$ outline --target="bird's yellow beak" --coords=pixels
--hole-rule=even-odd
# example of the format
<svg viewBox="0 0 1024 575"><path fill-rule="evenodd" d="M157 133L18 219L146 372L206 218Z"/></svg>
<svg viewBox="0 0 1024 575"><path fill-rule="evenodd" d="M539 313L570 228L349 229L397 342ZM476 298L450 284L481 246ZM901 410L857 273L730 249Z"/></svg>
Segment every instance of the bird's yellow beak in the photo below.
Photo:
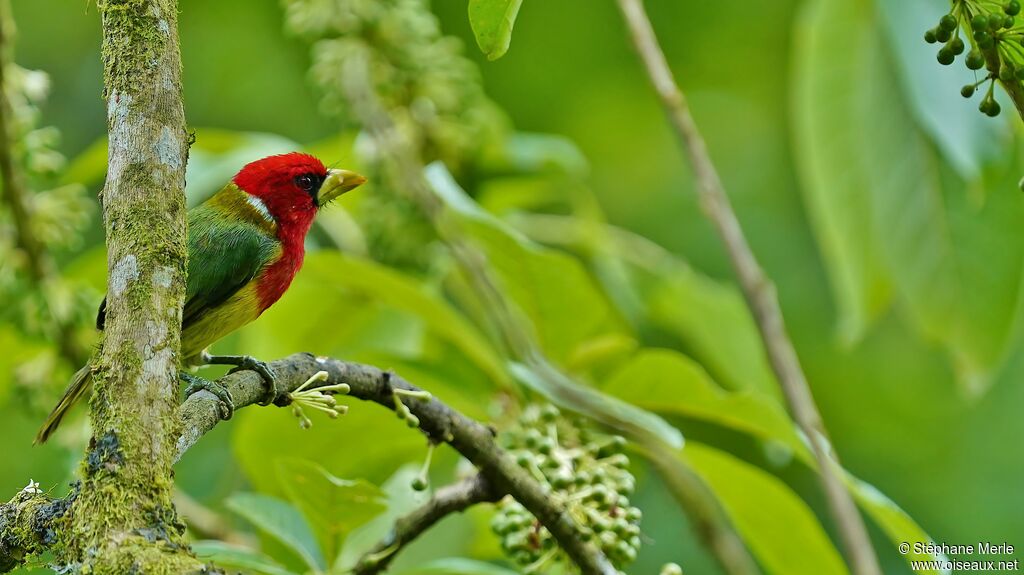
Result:
<svg viewBox="0 0 1024 575"><path fill-rule="evenodd" d="M322 206L341 195L361 185L367 181L365 177L357 173L348 170L338 169L329 169L328 174L321 186L317 195L317 205Z"/></svg>

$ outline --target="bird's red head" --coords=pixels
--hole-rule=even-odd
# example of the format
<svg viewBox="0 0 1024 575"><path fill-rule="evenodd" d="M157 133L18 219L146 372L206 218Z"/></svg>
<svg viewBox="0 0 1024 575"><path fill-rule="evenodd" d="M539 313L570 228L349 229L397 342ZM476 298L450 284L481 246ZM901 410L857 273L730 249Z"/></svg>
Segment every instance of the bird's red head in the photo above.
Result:
<svg viewBox="0 0 1024 575"><path fill-rule="evenodd" d="M321 161L312 155L296 152L264 157L248 164L241 169L233 180L239 188L262 201L273 218L280 224L287 222L309 223L318 208L345 192L362 184L366 180L362 176L346 170L327 169Z"/></svg>

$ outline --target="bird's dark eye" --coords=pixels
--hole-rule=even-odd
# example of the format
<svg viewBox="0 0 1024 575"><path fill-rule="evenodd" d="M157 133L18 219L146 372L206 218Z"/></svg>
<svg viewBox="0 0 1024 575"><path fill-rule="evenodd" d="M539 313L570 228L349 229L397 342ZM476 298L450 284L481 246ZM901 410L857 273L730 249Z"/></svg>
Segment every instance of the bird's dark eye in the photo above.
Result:
<svg viewBox="0 0 1024 575"><path fill-rule="evenodd" d="M312 192L316 183L316 179L312 175L306 174L295 177L295 184L301 189L307 192Z"/></svg>

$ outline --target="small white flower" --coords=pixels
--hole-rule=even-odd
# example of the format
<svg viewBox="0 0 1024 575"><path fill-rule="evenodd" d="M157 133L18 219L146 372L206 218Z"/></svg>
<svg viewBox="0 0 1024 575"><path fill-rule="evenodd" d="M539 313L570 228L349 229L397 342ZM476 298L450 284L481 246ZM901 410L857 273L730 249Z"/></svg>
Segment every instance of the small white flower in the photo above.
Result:
<svg viewBox="0 0 1024 575"><path fill-rule="evenodd" d="M30 479L27 485L20 492L32 495L37 494L42 494L43 492L39 486L40 484Z"/></svg>

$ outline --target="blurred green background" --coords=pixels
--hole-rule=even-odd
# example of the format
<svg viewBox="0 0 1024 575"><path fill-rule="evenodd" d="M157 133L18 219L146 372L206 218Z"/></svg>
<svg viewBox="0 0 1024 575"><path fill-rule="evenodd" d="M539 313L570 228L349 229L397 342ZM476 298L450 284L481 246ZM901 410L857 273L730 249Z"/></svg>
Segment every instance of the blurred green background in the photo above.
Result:
<svg viewBox="0 0 1024 575"><path fill-rule="evenodd" d="M788 326L838 453L849 471L891 498L936 541L958 544L992 541L1024 546L1024 445L1024 350L1019 302L1024 255L1024 198L1015 184L1022 174L1019 117L985 118L956 93L968 72L939 67L920 36L947 8L941 0L706 2L648 0L647 6L671 65L688 97L754 251L776 284ZM490 63L476 48L463 0L436 0L431 4L444 32L461 39L486 91L519 132L559 135L575 144L588 166L572 185L591 192L608 223L647 238L689 264L721 307L698 295L667 305L674 291L636 291L653 316L649 328L600 328L632 341L604 367L582 370L592 382L627 365L647 348L672 348L695 359L732 394L756 393L725 379L759 373L773 386L760 357L751 364L748 320L726 314L740 309L728 261L713 230L701 215L689 171L626 37L614 2L525 0L507 56ZM179 1L186 115L198 138L189 173L190 202L210 194L244 162L291 144L314 147L326 162L358 163L350 129L320 107L321 93L311 80L309 40L285 33L283 8L274 0ZM216 347L220 352L245 351L269 360L303 350L386 364L476 417L503 419L489 402L500 394L481 369L413 305L364 278L363 259L336 254L327 223L312 240L313 253L291 292L259 321ZM179 487L243 532L252 528L224 506L240 490L284 496L273 473L280 457L314 458L335 475L379 482L424 456L423 442L379 410L357 404L340 421L316 420L312 430L301 432L287 410L247 409L206 437L175 469ZM89 2L14 0L18 65L47 72L52 85L39 122L60 129L59 149L71 162L67 178L94 173L105 130L98 10ZM13 494L31 478L60 493L72 478L85 434L81 416L51 444L33 449L30 437L64 381L26 384L22 366L46 343L27 341L0 323L5 358L0 360L0 420L7 462L0 473L0 493ZM835 540L814 473L796 457L759 434L688 410L686 386L657 388L664 397L626 398L665 415L693 441L712 446L785 483L826 527L813 526ZM636 457L639 491L633 501L645 510L645 546L629 573L656 573L662 562L677 561L688 574L719 572L658 476ZM499 560L485 510L447 520L401 558L399 568L446 556ZM530 182L505 194L463 174L458 178L485 207L513 224L543 212L573 216L572 202L514 199L529 194ZM95 216L80 245L59 255L62 272L93 287L82 296L98 304L104 275L100 225ZM829 572L796 530L783 546L794 554L775 560L759 549L754 554L767 573ZM763 503L765 546L796 528L749 484L753 509ZM870 522L885 573L910 573L881 524ZM444 290L432 278L411 273L401 279L444 301ZM603 288L591 249L569 250ZM264 537L263 550L294 570L302 564ZM443 448L436 483L453 473L455 457ZM362 198L346 207L359 228Z"/></svg>

